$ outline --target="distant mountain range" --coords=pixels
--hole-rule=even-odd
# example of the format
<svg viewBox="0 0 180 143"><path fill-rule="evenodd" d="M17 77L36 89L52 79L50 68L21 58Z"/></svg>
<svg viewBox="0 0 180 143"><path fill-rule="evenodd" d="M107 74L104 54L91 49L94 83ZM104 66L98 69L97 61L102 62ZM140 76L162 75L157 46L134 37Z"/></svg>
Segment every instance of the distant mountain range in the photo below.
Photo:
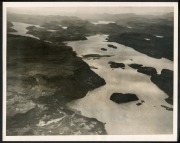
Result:
<svg viewBox="0 0 180 143"><path fill-rule="evenodd" d="M47 23L51 21L62 22L60 21L67 20L81 20L80 18L72 16L67 16L51 15L34 15L22 14L18 14L8 13L7 16L7 20L13 22L20 22L32 24L43 25L41 24Z"/></svg>
<svg viewBox="0 0 180 143"><path fill-rule="evenodd" d="M114 21L118 24L125 24L131 22L139 22L143 20L143 22L151 22L158 20L156 19L161 19L161 21L165 21L163 20L169 21L169 23L173 21L173 12L169 13L168 13L161 15L138 15L133 13L119 14L108 14L108 13L93 15L87 15L86 17L81 15L76 16L78 17L73 16L69 16L51 15L36 15L20 14L8 13L7 19L9 20L7 21L17 22L21 22L35 24L39 24L39 25L52 21L60 22L64 20L76 20L76 21L80 20L97 21L101 20L110 21ZM163 23L166 24L168 23Z"/></svg>

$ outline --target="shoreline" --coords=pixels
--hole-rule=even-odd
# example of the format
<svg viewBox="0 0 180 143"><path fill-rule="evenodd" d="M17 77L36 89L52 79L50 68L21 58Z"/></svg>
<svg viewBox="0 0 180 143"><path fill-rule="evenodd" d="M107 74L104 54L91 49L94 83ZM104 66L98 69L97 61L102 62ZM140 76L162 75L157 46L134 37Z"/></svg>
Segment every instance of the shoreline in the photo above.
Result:
<svg viewBox="0 0 180 143"><path fill-rule="evenodd" d="M80 58L79 59L69 46L59 46L52 44L45 43L36 39L28 37L13 35L9 34L8 37L7 66L7 83L8 87L7 92L7 135L41 135L52 134L50 135L67 134L107 134L103 123L93 118L89 118L78 114L78 113L67 108L66 103L73 100L84 97L88 91L95 89L105 84L105 81L91 70L89 66ZM52 129L53 125L57 128ZM18 50L18 53L14 52Z"/></svg>
<svg viewBox="0 0 180 143"><path fill-rule="evenodd" d="M88 93L84 98L68 103L68 105L70 108L78 110L82 112L82 114L88 117L94 117L101 121L106 122L105 127L109 135L126 134L149 134L158 133L156 134L171 133L172 131L171 124L172 112L166 110L164 106L171 107L164 99L168 97L167 95L150 80L150 76L142 73L140 73L128 66L128 64L137 63L142 64L145 66L152 67L153 63L160 63L155 66L159 74L164 67L171 69L172 67L172 61L164 59L158 59L152 58L133 49L117 43L105 41L106 37L107 36L98 35L89 37L87 41L73 41L68 43L67 45L72 47L79 57L83 55L93 56L89 59L85 58L82 59L86 62L91 66L96 67L95 72L106 80L106 85L100 88L94 90ZM115 92L124 94L129 93L136 94L139 99L140 100L131 102L119 104L110 101L110 96ZM123 68L116 67L111 68L109 64L110 61L114 61L116 63L122 63L126 66ZM101 55L115 55L111 57L102 57L97 59L98 54ZM155 117L151 120L144 120L140 123L141 120L151 116ZM112 48L108 48L108 44L114 45L118 49ZM168 118L162 122L162 121L159 123L158 118ZM102 52L100 48L105 48L109 50ZM152 110L150 115L145 111L150 111L148 110ZM157 126L156 122L158 122L159 124L156 130ZM145 89L148 85L149 89ZM123 128L125 130L119 130ZM141 106L137 105L141 104ZM141 124L141 126L137 125Z"/></svg>

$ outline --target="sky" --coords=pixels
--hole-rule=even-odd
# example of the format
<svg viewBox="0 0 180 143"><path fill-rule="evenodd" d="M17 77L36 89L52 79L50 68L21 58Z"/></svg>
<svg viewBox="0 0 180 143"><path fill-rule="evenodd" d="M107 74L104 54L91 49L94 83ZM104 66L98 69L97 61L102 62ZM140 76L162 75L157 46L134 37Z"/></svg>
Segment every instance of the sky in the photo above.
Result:
<svg viewBox="0 0 180 143"><path fill-rule="evenodd" d="M106 13L115 14L128 13L132 13L144 15L145 14L162 14L170 12L173 12L173 7L8 7L8 12L13 13L23 14L48 15L62 15L69 16L69 15L73 16L77 15L100 14Z"/></svg>

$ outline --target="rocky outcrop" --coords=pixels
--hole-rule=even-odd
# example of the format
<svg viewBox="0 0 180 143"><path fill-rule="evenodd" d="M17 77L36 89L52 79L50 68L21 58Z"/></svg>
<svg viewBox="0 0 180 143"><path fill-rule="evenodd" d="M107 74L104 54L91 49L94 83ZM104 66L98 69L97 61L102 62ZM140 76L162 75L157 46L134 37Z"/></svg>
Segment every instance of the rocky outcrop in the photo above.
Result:
<svg viewBox="0 0 180 143"><path fill-rule="evenodd" d="M137 96L134 94L129 93L125 94L119 93L113 93L110 98L110 100L111 100L117 103L125 103L133 101L135 101L139 100Z"/></svg>
<svg viewBox="0 0 180 143"><path fill-rule="evenodd" d="M7 22L7 32L18 32L16 30L12 28L14 26L12 22L8 21Z"/></svg>
<svg viewBox="0 0 180 143"><path fill-rule="evenodd" d="M125 68L125 64L121 63L117 63L112 61L110 61L107 63L110 64L111 69L112 68L120 68L124 69Z"/></svg>
<svg viewBox="0 0 180 143"><path fill-rule="evenodd" d="M162 107L169 111L173 111L173 108L168 107L163 105L160 106Z"/></svg>
<svg viewBox="0 0 180 143"><path fill-rule="evenodd" d="M130 64L127 66L129 66L134 69L138 69L142 67L144 65L138 64Z"/></svg>
<svg viewBox="0 0 180 143"><path fill-rule="evenodd" d="M108 47L115 49L117 49L117 47L111 44L108 44Z"/></svg>
<svg viewBox="0 0 180 143"><path fill-rule="evenodd" d="M173 103L173 72L172 70L164 69L162 70L160 75L158 74L156 74L151 77L151 81L155 84L169 96L169 97L165 99L166 102L172 105Z"/></svg>
<svg viewBox="0 0 180 143"><path fill-rule="evenodd" d="M142 101L135 104L138 106L139 106L143 104L144 103L146 102L144 100L140 100Z"/></svg>
<svg viewBox="0 0 180 143"><path fill-rule="evenodd" d="M137 73L138 72L151 76L155 74L157 74L157 72L155 68L151 67L143 67L143 65L137 64L129 64L129 66L135 69L137 69Z"/></svg>
<svg viewBox="0 0 180 143"><path fill-rule="evenodd" d="M141 67L136 71L138 72L149 75L153 75L157 73L156 69L152 67Z"/></svg>
<svg viewBox="0 0 180 143"><path fill-rule="evenodd" d="M86 59L99 59L103 57L110 57L114 55L106 55L92 54L88 54L86 55L81 56Z"/></svg>
<svg viewBox="0 0 180 143"><path fill-rule="evenodd" d="M101 48L102 51L107 51L107 49L105 48Z"/></svg>

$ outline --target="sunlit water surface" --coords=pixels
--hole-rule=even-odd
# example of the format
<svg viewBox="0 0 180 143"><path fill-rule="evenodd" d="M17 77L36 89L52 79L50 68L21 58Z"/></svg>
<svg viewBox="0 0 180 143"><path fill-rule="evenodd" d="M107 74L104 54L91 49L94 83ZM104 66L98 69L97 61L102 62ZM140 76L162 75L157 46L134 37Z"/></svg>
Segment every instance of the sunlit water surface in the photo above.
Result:
<svg viewBox="0 0 180 143"><path fill-rule="evenodd" d="M85 116L95 118L105 123L105 127L109 135L110 134L164 134L168 134L172 133L173 129L173 112L161 107L162 105L173 107L164 101L168 96L154 84L150 81L150 77L146 75L139 73L135 70L129 67L127 64L135 63L140 64L147 66L155 67L159 74L163 68L169 69L173 70L173 62L169 60L163 58L159 59L152 58L144 54L138 52L129 47L119 44L112 42L106 42L107 35L97 35L88 37L87 36L88 40L79 41L67 42L66 43L73 48L80 57L87 54L102 54L114 55L111 57L104 57L96 60L90 59L82 59L91 66L97 67L99 69L91 69L100 76L105 79L106 85L89 92L84 98L73 101L68 104L69 107L79 111ZM139 106L135 105L140 101L131 102L122 104L117 104L110 100L110 96L115 92L124 93L133 93L137 95L139 99L146 102ZM12 27L18 32L10 32L17 35L28 36L38 39L40 38L27 34L26 26L31 26L33 25L23 23L13 22L14 26ZM119 69L111 69L108 63L110 61L121 62L126 65L125 69L117 68ZM108 44L112 44L118 48L114 49L107 46ZM101 48L106 48L108 51L102 51Z"/></svg>
<svg viewBox="0 0 180 143"><path fill-rule="evenodd" d="M80 41L67 42L68 46L70 46L77 52L78 56L89 54L102 54L115 55L111 57L104 57L96 60L90 59L83 59L88 65L93 66L99 69L91 69L100 76L105 79L106 85L89 92L84 98L76 100L67 105L71 108L81 111L82 115L95 118L105 123L105 127L109 135L110 134L164 134L168 134L172 133L173 129L173 112L161 107L163 105L173 107L164 101L168 96L154 84L151 82L150 77L144 74L138 72L134 69L130 68L127 64L135 63L153 67L157 69L158 73L160 73L162 69L173 69L173 62L169 60L163 58L159 59L152 58L144 54L138 52L129 47L119 44L112 42L106 42L107 35L96 35L88 37L88 40ZM139 99L146 102L139 106L135 105L140 101L131 102L122 104L118 104L110 100L110 96L115 92L122 93L133 93L137 95ZM118 68L114 69L110 68L108 61L112 61L124 63L126 65L125 69ZM113 49L107 46L107 44L112 44L117 47L117 49ZM108 51L102 51L101 48L106 48Z"/></svg>

